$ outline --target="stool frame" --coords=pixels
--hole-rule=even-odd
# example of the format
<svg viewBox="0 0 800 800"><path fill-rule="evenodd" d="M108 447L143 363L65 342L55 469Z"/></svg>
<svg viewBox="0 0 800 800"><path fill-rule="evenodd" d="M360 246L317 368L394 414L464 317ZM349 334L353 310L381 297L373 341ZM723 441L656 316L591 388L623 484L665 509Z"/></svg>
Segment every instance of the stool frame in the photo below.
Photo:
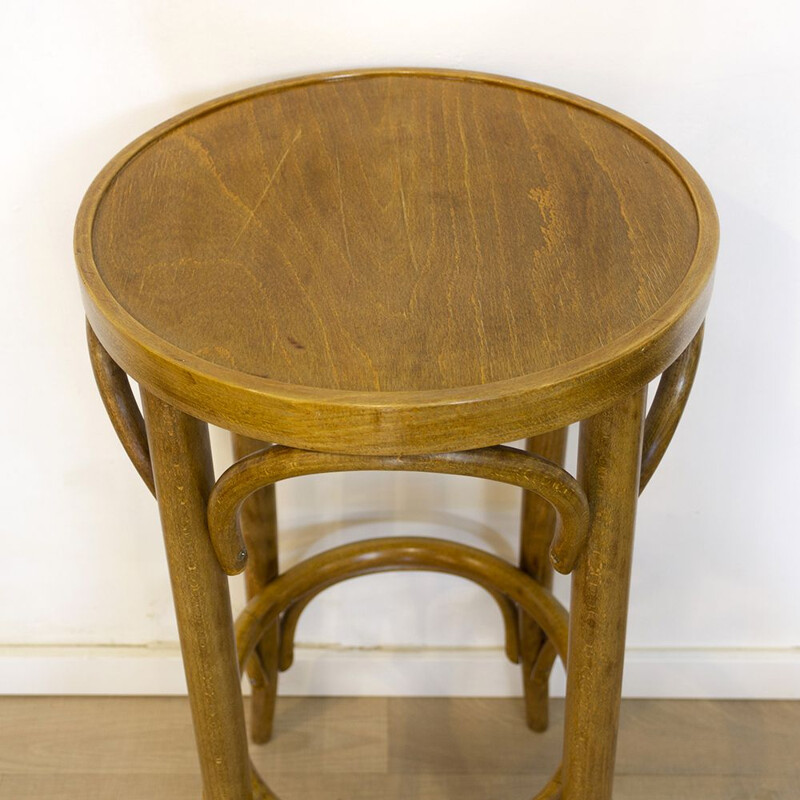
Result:
<svg viewBox="0 0 800 800"><path fill-rule="evenodd" d="M545 730L548 720L548 678L556 656L566 663L567 683L563 763L534 800L608 800L611 796L620 700L632 548L637 496L652 476L672 438L691 390L702 346L703 328L661 377L651 408L646 415L646 385L580 423L579 468L576 478L563 469L566 427L528 438L525 451L501 445L442 454L397 456L321 452L271 444L233 433L235 463L215 481L206 423L180 410L142 385L142 413L136 403L127 374L116 364L87 323L89 352L98 388L114 428L137 471L158 500L206 800L277 800L249 760L240 678L245 669L253 685L251 737L259 744L270 740L279 672L291 667L296 626L303 609L322 590L349 577L388 570L432 570L458 575L481 584L496 599L504 619L507 657L521 665L527 722L532 730ZM440 539L400 537L367 540L325 551L279 575L275 483L293 476L366 469L409 470L469 475L515 484L523 489L519 567L474 548ZM245 570L248 603L234 627L226 576ZM551 592L553 568L573 577L570 615Z"/></svg>
<svg viewBox="0 0 800 800"><path fill-rule="evenodd" d="M266 743L272 731L278 673L291 665L296 625L307 603L328 586L357 575L396 569L436 570L473 580L493 595L504 620L507 656L521 665L527 725L537 731L548 726L548 677L556 656L566 663L567 689L562 765L535 798L611 800L636 503L665 453L683 411L697 369L718 244L718 221L709 190L684 158L646 127L593 101L528 81L457 70L385 68L305 76L249 88L203 104L163 123L128 145L99 173L83 200L75 228L75 252L87 319L90 356L102 399L123 446L159 506L206 800L276 800L250 762L240 680L245 670L254 686L252 739ZM412 470L469 475L514 484L523 490L518 564L452 541L398 537L368 540L326 551L279 574L275 482L298 475L361 469ZM231 431L236 463L216 480L206 425ZM226 575L244 571L249 602L234 626ZM563 468L567 428L580 422L579 464L575 477ZM553 569L572 576L570 615L551 592ZM398 278L405 278L405 305L390 307L380 300L396 296ZM129 376L141 386L142 411L134 398ZM661 374L649 411L646 387ZM503 444L527 438L525 450Z"/></svg>

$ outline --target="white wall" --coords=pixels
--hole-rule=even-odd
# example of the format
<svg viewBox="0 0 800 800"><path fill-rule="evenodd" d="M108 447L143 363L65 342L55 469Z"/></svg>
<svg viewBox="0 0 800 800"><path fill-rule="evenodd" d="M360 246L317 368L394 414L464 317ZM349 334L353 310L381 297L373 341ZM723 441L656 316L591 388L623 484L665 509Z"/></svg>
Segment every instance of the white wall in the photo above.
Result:
<svg viewBox="0 0 800 800"><path fill-rule="evenodd" d="M217 94L276 78L342 67L385 65L451 66L508 74L561 87L619 109L654 129L687 156L707 181L718 204L722 233L717 282L696 389L674 444L641 503L631 607L627 693L661 695L800 696L800 605L797 584L800 544L797 453L800 448L800 262L798 6L795 1L531 2L516 0L383 3L315 1L301 3L127 0L35 0L3 5L0 22L3 119L0 129L3 277L0 307L2 362L2 559L0 566L0 691L179 691L175 628L155 508L115 439L95 391L83 343L82 313L71 253L71 227L82 193L101 166L130 139L172 114ZM298 638L309 647L283 686L292 691L514 693L517 675L500 664L500 617L481 591L454 578L426 574L367 578L330 590L302 621ZM357 537L398 531L443 534L513 557L518 497L514 489L448 477L361 474L302 479L280 488L284 567L309 553ZM223 434L214 432L220 466L230 457ZM350 649L376 646L385 649L357 654Z"/></svg>

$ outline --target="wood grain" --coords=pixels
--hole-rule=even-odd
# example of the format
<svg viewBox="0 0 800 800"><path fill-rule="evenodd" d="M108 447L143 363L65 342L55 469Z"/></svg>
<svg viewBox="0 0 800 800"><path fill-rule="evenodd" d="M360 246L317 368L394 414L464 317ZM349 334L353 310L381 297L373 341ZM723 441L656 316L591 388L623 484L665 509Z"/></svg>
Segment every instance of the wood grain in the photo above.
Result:
<svg viewBox="0 0 800 800"><path fill-rule="evenodd" d="M684 278L696 249L698 230L691 195L670 165L634 136L596 114L533 93L477 83L424 77L378 76L265 93L186 122L145 149L117 175L98 208L93 230L93 249L101 277L119 302L149 330L182 350L219 365L291 385L350 391L399 391L455 388L501 381L561 365L615 341L658 311Z"/></svg>
<svg viewBox="0 0 800 800"><path fill-rule="evenodd" d="M247 552L238 520L239 507L255 490L288 478L330 472L376 470L425 472L479 477L518 486L536 493L556 511L560 523L549 548L551 562L558 571L567 574L572 570L585 545L589 518L588 504L581 486L567 471L547 460L513 447L500 445L464 452L399 457L363 456L317 453L277 445L234 463L218 480L209 498L208 519L211 538L221 565L231 576L246 568Z"/></svg>
<svg viewBox="0 0 800 800"><path fill-rule="evenodd" d="M649 482L659 465L672 439L682 415L692 388L700 357L704 333L704 326L702 326L688 347L670 367L664 372L659 380L657 390L645 421L640 482L639 488L640 494Z"/></svg>
<svg viewBox="0 0 800 800"><path fill-rule="evenodd" d="M215 557L206 525L206 506L214 478L207 425L174 409L144 390L142 399L174 603L203 779L205 800L251 800L250 777L239 670L236 663L229 591L226 578Z"/></svg>
<svg viewBox="0 0 800 800"><path fill-rule="evenodd" d="M548 557L549 551L558 520L554 510L544 499L534 492L523 491L520 532L520 567L547 588L553 589L553 569ZM546 642L544 633L535 621L525 614L519 614L519 645L523 687L528 725L532 730L541 731L547 729L549 714L549 670L536 670L537 661ZM565 461L568 429L562 429L526 440L526 450L561 466Z"/></svg>
<svg viewBox="0 0 800 800"><path fill-rule="evenodd" d="M76 250L89 322L120 367L186 412L256 438L318 450L391 454L462 449L534 435L586 417L656 376L679 355L699 327L707 305L717 237L716 216L707 190L688 164L658 137L622 115L566 93L511 79L447 71L377 70L270 84L204 105L148 133L113 160L88 192L76 226Z"/></svg>
<svg viewBox="0 0 800 800"><path fill-rule="evenodd" d="M239 517L239 523L249 555L245 573L246 597L251 598L278 574L278 542L277 511L275 485L263 487L248 498L242 505ZM279 626L275 625L266 632L257 649L256 654L246 666L252 687L251 737L254 743L262 744L268 742L271 736L278 679L278 663L280 643ZM269 446L267 443L241 436L232 435L233 457L238 460Z"/></svg>
<svg viewBox="0 0 800 800"><path fill-rule="evenodd" d="M646 389L640 389L637 393L581 424L578 476L587 494L592 518L587 549L573 576L570 605L570 623L564 740L563 794L565 800L611 800L613 783L624 657L627 613L646 397Z"/></svg>
<svg viewBox="0 0 800 800"><path fill-rule="evenodd" d="M128 376L113 360L102 346L87 322L86 328L87 342L91 364L98 390L108 415L120 442L140 476L151 493L155 494L155 487L149 449L143 416L135 400Z"/></svg>

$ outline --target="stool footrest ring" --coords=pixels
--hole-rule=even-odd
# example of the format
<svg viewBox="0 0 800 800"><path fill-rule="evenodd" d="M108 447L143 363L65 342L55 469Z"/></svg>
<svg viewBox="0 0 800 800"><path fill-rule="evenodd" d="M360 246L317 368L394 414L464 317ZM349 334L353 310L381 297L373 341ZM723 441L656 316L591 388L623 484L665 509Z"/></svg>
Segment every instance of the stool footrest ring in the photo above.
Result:
<svg viewBox="0 0 800 800"><path fill-rule="evenodd" d="M247 604L236 622L236 638L239 667L242 672L268 626L290 607L311 598L326 588L353 577L377 572L403 570L436 571L466 578L502 596L536 620L548 637L549 644L543 651L536 669L538 675L551 667L555 653L566 663L568 636L568 614L549 590L523 571L496 556L466 545L435 538L390 537L366 540L338 547L312 557L294 566L271 582ZM254 799L259 800L278 800L252 765L254 780ZM534 800L553 800L560 796L560 773L558 771Z"/></svg>
<svg viewBox="0 0 800 800"><path fill-rule="evenodd" d="M287 670L292 666L294 655L294 642L296 629L303 611L316 596L327 587L321 587L289 605L281 617L280 626L280 633L279 668L282 672ZM511 663L518 664L520 659L519 630L519 617L516 605L500 592L485 586L487 591L496 602L504 621L505 635L505 653Z"/></svg>

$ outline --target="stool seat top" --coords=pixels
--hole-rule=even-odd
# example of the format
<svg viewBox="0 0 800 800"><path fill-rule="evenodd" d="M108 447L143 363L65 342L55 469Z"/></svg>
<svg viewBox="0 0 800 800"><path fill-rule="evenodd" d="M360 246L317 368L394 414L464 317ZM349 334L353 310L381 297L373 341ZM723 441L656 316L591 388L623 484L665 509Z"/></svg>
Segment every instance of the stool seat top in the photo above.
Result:
<svg viewBox="0 0 800 800"><path fill-rule="evenodd" d="M696 333L706 310L717 243L717 220L708 190L684 159L654 134L618 113L566 93L526 82L472 73L425 70L368 70L272 83L207 103L154 129L112 159L84 199L76 227L76 253L89 321L106 349L131 376L190 413L255 437L322 450L398 453L480 446L530 435L585 417L644 384L671 363Z"/></svg>

